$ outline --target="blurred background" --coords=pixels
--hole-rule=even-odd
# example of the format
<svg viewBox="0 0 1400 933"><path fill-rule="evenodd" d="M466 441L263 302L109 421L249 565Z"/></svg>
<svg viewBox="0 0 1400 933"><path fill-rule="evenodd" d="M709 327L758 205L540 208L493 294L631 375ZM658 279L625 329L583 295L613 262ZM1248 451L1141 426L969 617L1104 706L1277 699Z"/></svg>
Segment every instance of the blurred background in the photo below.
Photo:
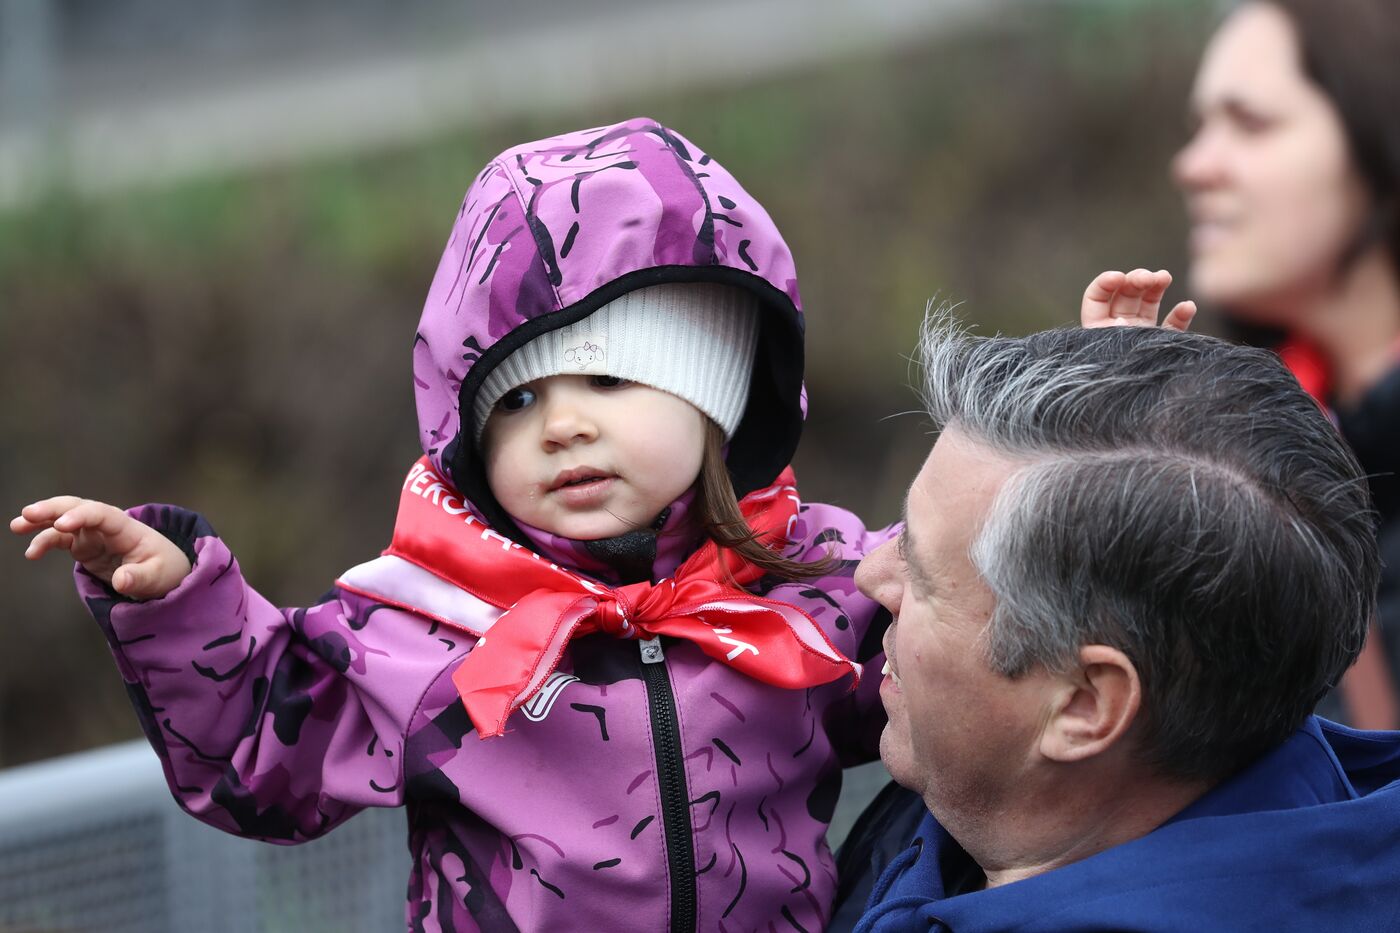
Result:
<svg viewBox="0 0 1400 933"><path fill-rule="evenodd" d="M1186 138L1185 98L1200 50L1221 9L1215 0L640 0L396 0L0 0L0 503L7 518L30 500L69 492L122 504L169 501L203 512L237 552L248 578L278 605L307 605L344 569L376 554L389 540L402 473L418 455L409 359L417 317L463 190L491 155L525 140L646 114L678 129L721 160L771 212L795 253L808 320L810 417L797 465L805 498L845 504L875 526L891 522L930 441L917 413L907 358L928 301L950 301L984 332L1023 332L1076 321L1081 291L1099 270L1144 265L1184 272L1185 221L1165 163ZM4 647L0 654L0 770L140 736L103 639L73 593L67 561L25 563L17 537L0 552ZM151 754L109 770L92 757L63 773L21 768L0 798L0 825L45 792L63 808L70 790L146 767L142 788L159 785ZM211 905L190 894L178 905L143 872L151 903L132 900L136 877L111 877L137 929ZM212 863L205 843L170 843L204 828L182 817L156 833L169 866L198 862L225 879L246 850ZM388 889L373 895L392 918L402 895L402 818L383 829ZM35 843L14 838L18 861L0 864L0 876L72 871L72 844L38 868ZM850 783L837 821L849 819L883 776L875 764ZM329 917L298 882L297 896L265 895L273 910ZM269 892L291 882L285 863L263 854ZM125 929L100 899L103 929ZM35 896L45 917L60 917L49 895ZM168 920L168 929L203 928L202 922ZM312 929L286 918L264 928ZM91 829L72 830L86 852Z"/></svg>
<svg viewBox="0 0 1400 933"><path fill-rule="evenodd" d="M510 144L644 113L677 128L718 157L771 212L795 252L808 316L810 417L797 465L805 497L842 503L877 525L891 521L928 442L914 408L906 357L929 299L952 301L983 330L1019 333L1076 320L1080 292L1098 270L1148 265L1184 272L1184 218L1164 165L1186 136L1184 108L1192 70L1220 7L1209 0L764 0L698 4L656 0L518 0L512 4L421 0L201 0L0 0L0 500L8 517L32 499L67 491L120 504L172 501L203 512L232 544L252 582L279 605L313 602L341 570L377 553L389 538L400 477L417 454L409 355L418 313L462 192L486 159ZM0 654L0 768L139 735L103 641L73 593L65 560L27 564L16 538L0 561L6 647Z"/></svg>

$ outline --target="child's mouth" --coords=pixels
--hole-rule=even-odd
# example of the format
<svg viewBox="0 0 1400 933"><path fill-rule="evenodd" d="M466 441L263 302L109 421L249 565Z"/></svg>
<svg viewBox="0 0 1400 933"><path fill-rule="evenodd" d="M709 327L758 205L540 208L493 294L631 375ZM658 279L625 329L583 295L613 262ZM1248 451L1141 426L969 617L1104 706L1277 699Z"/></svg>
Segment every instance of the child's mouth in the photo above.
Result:
<svg viewBox="0 0 1400 933"><path fill-rule="evenodd" d="M577 506L587 505L604 494L615 477L592 468L577 468L562 472L555 478L549 489L549 493L554 493L568 505Z"/></svg>
<svg viewBox="0 0 1400 933"><path fill-rule="evenodd" d="M563 471L555 477L549 488L551 492L566 488L576 487L611 478L608 474L594 468L581 467Z"/></svg>

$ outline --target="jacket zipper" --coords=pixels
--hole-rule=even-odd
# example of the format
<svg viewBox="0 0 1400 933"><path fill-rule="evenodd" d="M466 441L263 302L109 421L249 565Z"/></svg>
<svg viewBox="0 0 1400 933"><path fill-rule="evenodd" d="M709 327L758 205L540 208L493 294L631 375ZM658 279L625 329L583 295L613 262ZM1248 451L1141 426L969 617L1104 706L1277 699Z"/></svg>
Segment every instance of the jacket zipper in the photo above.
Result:
<svg viewBox="0 0 1400 933"><path fill-rule="evenodd" d="M674 694L667 670L661 641L659 637L641 642L642 676L646 687L662 806L662 813L670 883L670 930L674 933L694 931L696 927L696 881L688 790L683 765Z"/></svg>

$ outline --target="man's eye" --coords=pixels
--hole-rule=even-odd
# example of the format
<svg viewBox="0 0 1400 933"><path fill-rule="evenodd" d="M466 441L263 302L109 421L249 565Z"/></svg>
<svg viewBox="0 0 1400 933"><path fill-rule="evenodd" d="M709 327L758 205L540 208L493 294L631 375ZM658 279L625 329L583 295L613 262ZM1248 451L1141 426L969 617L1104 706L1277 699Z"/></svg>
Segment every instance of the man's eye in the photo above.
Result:
<svg viewBox="0 0 1400 933"><path fill-rule="evenodd" d="M535 394L531 389L524 387L516 387L505 393L495 405L498 410L506 412L516 412L522 410L535 402Z"/></svg>
<svg viewBox="0 0 1400 933"><path fill-rule="evenodd" d="M630 380L623 379L618 377L605 375L600 375L592 377L592 384L597 387L604 388L617 388L624 387L631 384Z"/></svg>

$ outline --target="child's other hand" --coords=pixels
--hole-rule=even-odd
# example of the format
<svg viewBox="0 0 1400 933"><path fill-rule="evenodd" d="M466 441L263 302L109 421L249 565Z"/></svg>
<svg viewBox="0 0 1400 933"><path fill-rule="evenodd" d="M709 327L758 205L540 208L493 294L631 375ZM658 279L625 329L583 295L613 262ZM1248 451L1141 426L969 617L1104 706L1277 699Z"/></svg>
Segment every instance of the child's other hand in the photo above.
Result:
<svg viewBox="0 0 1400 933"><path fill-rule="evenodd" d="M27 505L10 523L11 532L22 535L34 534L25 553L26 558L36 560L55 548L65 550L90 573L108 583L121 595L134 599L152 599L162 597L175 588L191 571L190 561L177 546L158 531L134 519L112 505L70 496L59 496Z"/></svg>
<svg viewBox="0 0 1400 933"><path fill-rule="evenodd" d="M1090 284L1084 295L1081 307L1081 325L1085 328L1112 326L1155 326L1162 299L1172 280L1170 273L1164 270L1153 272L1143 269L1136 269L1131 272L1109 271L1101 273ZM1173 307L1161 323L1162 327L1182 331L1187 330L1196 312L1196 304L1191 301L1182 301Z"/></svg>

